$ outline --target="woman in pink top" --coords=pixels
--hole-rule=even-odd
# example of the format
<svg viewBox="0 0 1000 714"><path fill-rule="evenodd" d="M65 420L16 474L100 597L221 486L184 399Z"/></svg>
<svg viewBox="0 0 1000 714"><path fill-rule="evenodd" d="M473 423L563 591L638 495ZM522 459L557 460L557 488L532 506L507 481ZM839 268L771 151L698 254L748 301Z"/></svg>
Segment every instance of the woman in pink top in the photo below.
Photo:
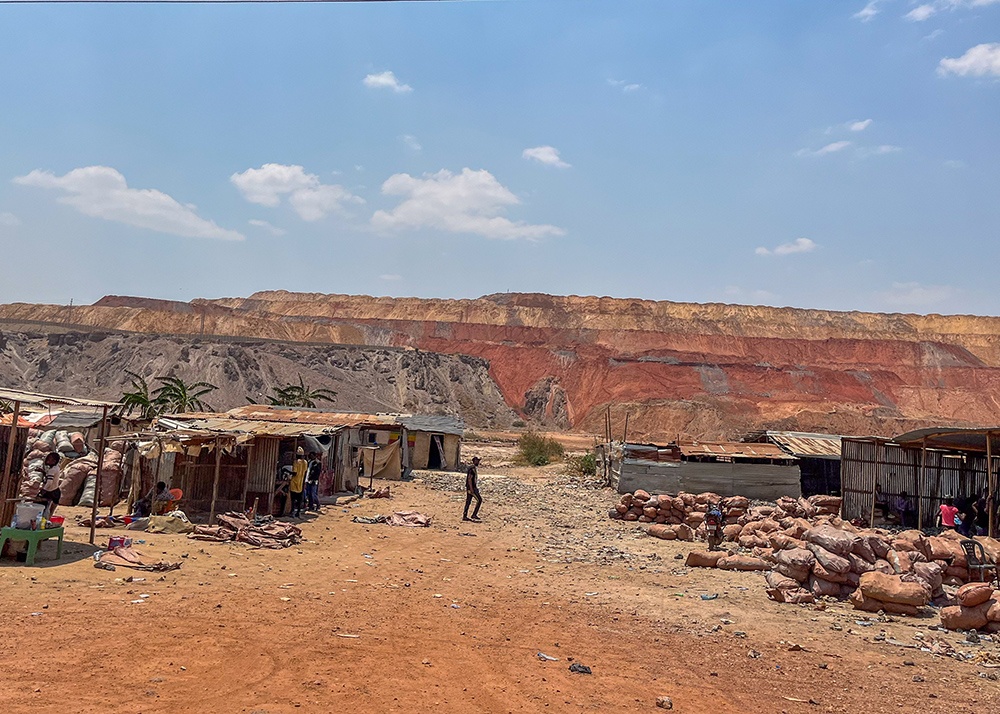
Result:
<svg viewBox="0 0 1000 714"><path fill-rule="evenodd" d="M937 525L945 529L955 529L955 518L959 511L954 505L952 496L949 495L945 497L945 503L940 506L937 521Z"/></svg>

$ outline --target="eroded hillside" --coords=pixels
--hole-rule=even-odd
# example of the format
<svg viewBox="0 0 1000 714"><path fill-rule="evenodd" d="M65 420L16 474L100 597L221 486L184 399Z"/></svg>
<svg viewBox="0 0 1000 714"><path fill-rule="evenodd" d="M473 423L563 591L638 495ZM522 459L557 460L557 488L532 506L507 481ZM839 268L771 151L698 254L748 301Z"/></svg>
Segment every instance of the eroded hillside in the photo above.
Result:
<svg viewBox="0 0 1000 714"><path fill-rule="evenodd" d="M301 342L412 348L444 355L467 355L487 360L491 377L506 403L537 424L602 431L604 409L610 405L618 431L628 412L631 433L656 439L675 436L734 437L749 429L769 427L887 435L914 426L933 423L996 424L1000 405L995 396L1000 386L1000 319L990 317L884 314L526 294L502 294L471 300L398 299L269 291L242 298L177 302L110 296L91 306L67 307L19 304L0 306L0 319L80 325L157 334L238 336Z"/></svg>
<svg viewBox="0 0 1000 714"><path fill-rule="evenodd" d="M296 382L300 376L309 387L336 390L336 401L321 405L345 411L379 411L461 415L471 426L504 427L516 419L490 377L485 362L475 358L402 349L202 340L149 335L65 332L48 334L0 332L0 384L19 386L45 392L117 399L130 380L125 370L142 375L155 387L155 376L176 375L189 382L206 381L219 388L205 399L214 409L225 409L248 403L248 397L264 402L274 387Z"/></svg>

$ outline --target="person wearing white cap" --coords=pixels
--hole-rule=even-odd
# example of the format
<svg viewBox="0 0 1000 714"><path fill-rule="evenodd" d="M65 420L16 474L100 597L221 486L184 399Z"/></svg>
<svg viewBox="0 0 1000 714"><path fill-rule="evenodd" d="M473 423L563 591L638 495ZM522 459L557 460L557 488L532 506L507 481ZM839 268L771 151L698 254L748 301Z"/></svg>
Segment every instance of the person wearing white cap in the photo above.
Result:
<svg viewBox="0 0 1000 714"><path fill-rule="evenodd" d="M291 499L291 511L290 516L298 518L302 516L303 504L303 495L305 479L308 468L308 463L304 457L305 453L303 448L299 447L296 452L296 457L293 467L293 475L290 481L289 488Z"/></svg>

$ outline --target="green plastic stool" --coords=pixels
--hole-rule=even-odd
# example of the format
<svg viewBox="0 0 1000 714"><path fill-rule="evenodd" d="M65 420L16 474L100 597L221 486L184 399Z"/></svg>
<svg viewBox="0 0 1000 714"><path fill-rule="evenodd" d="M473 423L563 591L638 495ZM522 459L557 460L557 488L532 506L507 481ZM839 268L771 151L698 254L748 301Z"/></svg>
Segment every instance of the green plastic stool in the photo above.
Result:
<svg viewBox="0 0 1000 714"><path fill-rule="evenodd" d="M7 541L26 541L28 545L26 565L34 565L39 542L52 538L58 538L56 560L60 559L61 555L64 533L63 527L40 530L25 530L9 527L0 528L0 552L1 554Z"/></svg>

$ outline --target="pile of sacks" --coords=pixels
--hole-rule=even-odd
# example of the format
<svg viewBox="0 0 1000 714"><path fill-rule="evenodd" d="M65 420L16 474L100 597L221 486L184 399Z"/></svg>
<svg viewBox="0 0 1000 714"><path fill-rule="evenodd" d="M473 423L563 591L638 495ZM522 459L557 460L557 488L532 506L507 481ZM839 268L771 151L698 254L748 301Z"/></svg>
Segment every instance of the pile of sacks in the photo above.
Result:
<svg viewBox="0 0 1000 714"><path fill-rule="evenodd" d="M689 541L704 537L705 531L703 525L705 514L713 504L719 504L725 519L724 537L726 541L737 542L744 548L767 547L767 540L759 537L759 523L767 520L778 521L788 518L801 518L809 521L825 516L835 516L840 513L842 498L822 495L807 498L780 498L776 505L751 506L749 499L743 496L722 497L718 494L710 492L695 494L682 492L675 495L652 495L643 489L632 493L624 494L608 515L613 519L656 524L647 532L655 537Z"/></svg>
<svg viewBox="0 0 1000 714"><path fill-rule="evenodd" d="M21 498L35 499L44 480L44 460L47 454L55 451L61 455L60 505L93 506L98 466L98 453L87 447L82 434L59 431L49 431L37 434L24 461L20 491ZM123 475L123 460L126 447L124 442L114 441L105 450L103 459L101 491L99 505L110 506L115 498Z"/></svg>
<svg viewBox="0 0 1000 714"><path fill-rule="evenodd" d="M642 490L624 495L609 515L613 518L651 524L647 534L662 539L691 541L705 538L704 516L712 504L718 502L725 518L724 541L734 544L725 552L694 551L688 555L687 566L747 571L766 571L768 596L782 603L810 603L823 596L849 600L857 610L916 616L930 602L942 607L943 626L979 621L1000 621L1000 605L983 607L992 597L992 592L978 603L970 604L981 595L982 585L966 583L969 577L966 556L959 543L964 537L952 530L930 538L917 529L894 533L878 529L860 529L838 517L843 499L832 496L780 499L773 505L752 505L742 496L723 498L714 493L666 495L652 495ZM1000 556L1000 540L978 537L988 560L995 564ZM964 597L950 595L957 587ZM974 591L979 594L970 598L963 593Z"/></svg>
<svg viewBox="0 0 1000 714"><path fill-rule="evenodd" d="M30 447L25 455L22 465L22 477L21 496L36 497L44 478L44 460L49 453L55 452L60 455L60 463L63 464L70 460L85 456L89 451L82 433L71 433L61 430L52 430L44 431L32 430L29 434Z"/></svg>
<svg viewBox="0 0 1000 714"><path fill-rule="evenodd" d="M959 542L963 537L952 530L929 538L916 529L894 534L879 530L861 530L834 516L819 516L811 522L803 518L786 518L776 522L773 518L750 522L751 532L738 537L738 543L751 551L749 556L768 565L766 579L769 597L779 602L796 604L814 602L817 597L848 599L857 610L917 616L921 608L931 603L941 606L955 605L945 588L963 587L968 577L967 561ZM694 552L688 556L688 565L704 567L727 567L729 554ZM978 537L990 562L1000 557L1000 541ZM1000 605L993 613L1000 618Z"/></svg>
<svg viewBox="0 0 1000 714"><path fill-rule="evenodd" d="M941 623L947 630L983 630L993 633L1000 632L1000 600L995 599L995 591L990 583L974 582L960 587L955 594L957 604L941 608Z"/></svg>
<svg viewBox="0 0 1000 714"><path fill-rule="evenodd" d="M609 514L612 519L655 524L648 532L656 537L689 541L704 535L703 523L705 515L713 503L720 503L727 524L734 525L747 515L750 500L741 496L725 498L710 492L695 494L681 492L675 496L665 495L652 495L642 489L632 493L624 494Z"/></svg>

